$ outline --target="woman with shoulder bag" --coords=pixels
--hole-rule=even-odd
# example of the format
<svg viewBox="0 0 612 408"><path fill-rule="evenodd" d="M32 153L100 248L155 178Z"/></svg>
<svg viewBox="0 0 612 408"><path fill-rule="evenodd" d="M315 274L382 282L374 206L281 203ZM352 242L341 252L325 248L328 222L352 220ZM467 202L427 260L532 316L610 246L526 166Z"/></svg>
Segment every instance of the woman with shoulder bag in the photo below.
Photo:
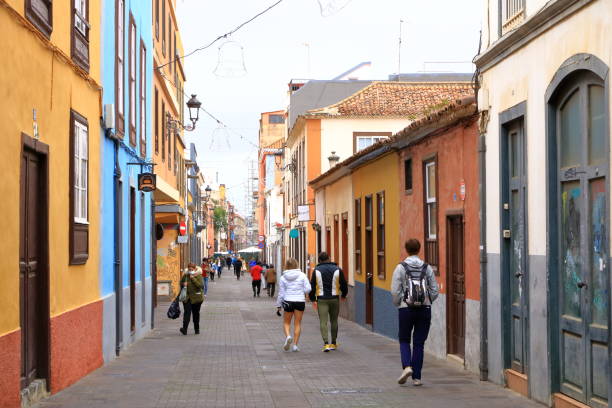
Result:
<svg viewBox="0 0 612 408"><path fill-rule="evenodd" d="M204 298L203 294L204 282L202 274L202 270L193 263L188 263L188 269L183 275L180 281L182 288L186 290L186 300L183 300L184 310L183 325L180 329L180 331L183 335L187 335L187 331L190 321L191 316L193 313L193 323L195 334L199 334L200 311Z"/></svg>

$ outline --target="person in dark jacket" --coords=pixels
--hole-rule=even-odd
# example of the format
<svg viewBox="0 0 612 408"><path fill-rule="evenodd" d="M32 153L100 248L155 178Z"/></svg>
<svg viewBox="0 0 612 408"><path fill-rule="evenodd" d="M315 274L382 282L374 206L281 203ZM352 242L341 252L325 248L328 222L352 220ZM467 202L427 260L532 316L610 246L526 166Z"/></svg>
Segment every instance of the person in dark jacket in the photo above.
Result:
<svg viewBox="0 0 612 408"><path fill-rule="evenodd" d="M234 263L234 272L237 278L237 280L240 280L241 272L241 271L243 264L240 258L237 258Z"/></svg>
<svg viewBox="0 0 612 408"><path fill-rule="evenodd" d="M345 300L348 292L348 286L346 280L342 271L336 263L330 261L329 255L325 252L321 252L318 257L319 263L313 272L311 279L311 285L312 289L309 296L315 310L318 310L320 321L320 329L324 345L322 351L327 352L337 349L337 344L339 305L340 299ZM328 325L328 320L331 321L331 343L329 342Z"/></svg>
<svg viewBox="0 0 612 408"><path fill-rule="evenodd" d="M188 263L188 270L183 275L180 282L182 286L187 288L187 300L183 302L184 308L183 326L180 328L180 332L186 336L191 316L193 314L193 323L195 334L199 334L200 310L204 299L203 292L204 283L202 275L202 270L193 263Z"/></svg>

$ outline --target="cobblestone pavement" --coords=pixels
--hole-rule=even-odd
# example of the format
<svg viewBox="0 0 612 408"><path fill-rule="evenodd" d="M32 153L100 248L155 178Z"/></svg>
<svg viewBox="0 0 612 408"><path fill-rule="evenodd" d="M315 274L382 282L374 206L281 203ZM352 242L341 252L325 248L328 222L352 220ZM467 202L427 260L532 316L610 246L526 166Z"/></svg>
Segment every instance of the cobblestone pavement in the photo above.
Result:
<svg viewBox="0 0 612 408"><path fill-rule="evenodd" d="M310 306L304 317L299 353L282 352L283 339L280 317L276 317L273 302L263 291L261 298L252 298L250 278L246 277L237 282L226 270L221 280L210 282L208 296L202 309L202 334L195 336L191 327L186 337L178 332L180 322L166 319L167 304L161 304L157 313L156 329L123 353L121 357L91 374L74 385L39 404L41 408L73 407L86 408L111 407L285 407L290 408L313 407L450 407L537 407L541 406L493 384L480 382L476 376L467 373L451 363L426 356L422 387L400 386L395 382L400 373L399 348L396 342L373 333L349 321L340 320L339 350L323 354L317 319Z"/></svg>

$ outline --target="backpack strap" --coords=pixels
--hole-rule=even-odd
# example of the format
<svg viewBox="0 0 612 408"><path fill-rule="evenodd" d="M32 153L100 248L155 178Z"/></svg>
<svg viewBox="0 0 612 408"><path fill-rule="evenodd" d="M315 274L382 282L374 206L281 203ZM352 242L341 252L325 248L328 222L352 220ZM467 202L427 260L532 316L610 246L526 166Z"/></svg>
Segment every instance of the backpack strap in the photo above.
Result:
<svg viewBox="0 0 612 408"><path fill-rule="evenodd" d="M421 273L420 278L421 280L425 278L426 276L427 270L429 266L427 263L424 263L421 269Z"/></svg>

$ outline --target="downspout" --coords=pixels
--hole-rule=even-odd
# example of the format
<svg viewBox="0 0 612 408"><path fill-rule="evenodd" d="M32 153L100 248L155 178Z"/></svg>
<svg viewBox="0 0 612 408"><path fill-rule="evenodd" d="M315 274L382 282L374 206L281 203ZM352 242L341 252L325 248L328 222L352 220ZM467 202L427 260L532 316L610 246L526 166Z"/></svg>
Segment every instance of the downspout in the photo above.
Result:
<svg viewBox="0 0 612 408"><path fill-rule="evenodd" d="M155 210L155 203L153 195L151 194L150 199L151 203L150 207L151 209L151 243L150 247L151 253L150 260L151 286L151 330L155 329L155 313L157 298L157 268L156 263L157 253L157 238L156 233Z"/></svg>
<svg viewBox="0 0 612 408"><path fill-rule="evenodd" d="M116 346L115 351L117 356L119 356L122 345L123 332L122 329L122 298L123 283L121 267L122 233L122 223L121 216L122 212L121 175L121 170L119 164L119 141L115 139L114 144L114 198L115 205L114 220L115 225L114 254L114 274L116 301Z"/></svg>
<svg viewBox="0 0 612 408"><path fill-rule="evenodd" d="M488 311L487 306L488 300L487 285L487 257L486 234L486 133L481 130L479 133L478 150L479 162L479 189L480 211L480 309L480 381L488 381ZM486 111L481 113L481 124L487 121L488 116L488 112Z"/></svg>

